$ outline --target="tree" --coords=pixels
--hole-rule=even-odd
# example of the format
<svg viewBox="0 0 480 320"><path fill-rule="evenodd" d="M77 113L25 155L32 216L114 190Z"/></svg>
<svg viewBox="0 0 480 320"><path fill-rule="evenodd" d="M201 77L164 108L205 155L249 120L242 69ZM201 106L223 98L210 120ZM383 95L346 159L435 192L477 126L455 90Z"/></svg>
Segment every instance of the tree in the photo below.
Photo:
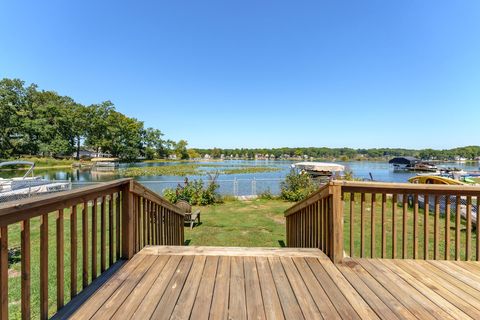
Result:
<svg viewBox="0 0 480 320"><path fill-rule="evenodd" d="M174 151L178 159L188 159L189 157L187 150L187 148L188 142L185 140L180 140L175 144L174 149Z"/></svg>
<svg viewBox="0 0 480 320"><path fill-rule="evenodd" d="M165 147L165 142L162 138L163 134L160 130L149 127L143 133L143 143L145 150L144 152L147 159L153 159L159 157L164 157L166 152L165 151L166 145Z"/></svg>
<svg viewBox="0 0 480 320"><path fill-rule="evenodd" d="M188 149L187 151L189 159L197 159L201 157L199 153L194 149Z"/></svg>

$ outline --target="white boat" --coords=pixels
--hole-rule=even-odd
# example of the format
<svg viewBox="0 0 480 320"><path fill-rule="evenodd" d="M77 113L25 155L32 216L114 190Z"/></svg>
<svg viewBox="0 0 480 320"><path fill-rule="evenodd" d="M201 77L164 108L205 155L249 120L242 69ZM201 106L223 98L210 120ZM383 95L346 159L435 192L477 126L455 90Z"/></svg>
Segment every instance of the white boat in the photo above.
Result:
<svg viewBox="0 0 480 320"><path fill-rule="evenodd" d="M334 163L316 162L301 162L293 164L292 165L293 168L297 168L303 172L310 174L313 177L329 177L336 173L345 171L345 166L338 164Z"/></svg>
<svg viewBox="0 0 480 320"><path fill-rule="evenodd" d="M0 202L4 202L26 198L38 195L68 190L71 190L71 182L59 181L53 182L33 175L34 166L35 166L33 162L25 161L10 161L0 163L0 167L11 166L30 166L26 173L22 177L18 177L7 179L0 178Z"/></svg>

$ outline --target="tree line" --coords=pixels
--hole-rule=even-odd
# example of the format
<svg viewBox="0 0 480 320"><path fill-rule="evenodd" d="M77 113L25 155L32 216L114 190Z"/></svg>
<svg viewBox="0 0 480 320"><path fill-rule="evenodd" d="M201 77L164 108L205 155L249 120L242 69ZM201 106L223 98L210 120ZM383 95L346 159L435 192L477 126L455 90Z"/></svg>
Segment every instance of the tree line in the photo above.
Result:
<svg viewBox="0 0 480 320"><path fill-rule="evenodd" d="M306 157L318 159L334 159L342 160L365 159L387 159L398 156L411 156L426 160L453 160L457 157L461 157L467 159L472 160L480 157L480 146L467 146L457 148L440 150L428 149L423 149L417 150L413 149L393 148L377 148L365 149L343 148L314 147L296 148L285 147L283 148L247 148L225 149L216 148L206 149L194 149L203 157L208 154L211 158L220 158L222 154L226 157L253 158L257 155L273 155L276 159L281 158L293 158Z"/></svg>
<svg viewBox="0 0 480 320"><path fill-rule="evenodd" d="M75 101L70 97L60 95L53 91L39 90L36 84L26 85L23 80L3 78L0 82L0 158L10 158L28 155L57 157L74 155L78 158L80 154L80 150L84 148L98 152L106 153L125 160L133 160L143 156L148 159L163 158L175 153L179 158L188 158L187 142L183 139L177 142L163 138L164 134L157 128L145 128L143 122L128 116L116 110L112 102L106 101L86 106Z"/></svg>

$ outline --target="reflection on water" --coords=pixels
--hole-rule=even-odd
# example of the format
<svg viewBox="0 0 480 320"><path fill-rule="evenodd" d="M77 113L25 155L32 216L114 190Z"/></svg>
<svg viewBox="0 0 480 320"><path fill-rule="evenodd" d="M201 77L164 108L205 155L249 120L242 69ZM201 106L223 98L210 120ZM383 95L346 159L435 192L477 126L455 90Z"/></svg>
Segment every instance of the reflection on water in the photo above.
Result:
<svg viewBox="0 0 480 320"><path fill-rule="evenodd" d="M273 172L220 175L218 179L221 193L242 195L257 194L269 189L273 193L279 193L280 183L289 171L294 161L256 160L226 160L228 161L194 162L200 165L204 164L209 165L199 169L206 171L211 171L245 167L246 166L263 166L280 168L280 170ZM370 172L375 180L389 182L405 182L416 173L408 172L393 172L392 166L385 162L350 161L348 162L337 162L353 172L354 176L361 179L370 179ZM51 180L71 180L75 187L88 183L114 180L123 177L117 172L101 172L71 168L61 168L57 169L35 169L35 175ZM154 190L160 193L167 187L173 187L184 182L184 177L178 176L146 176L134 178ZM478 170L478 163L460 163L450 162L437 164L438 166L462 168L467 171ZM121 168L136 166L162 166L188 164L193 162L160 162L156 163L142 163L120 164ZM9 178L23 175L25 171L0 171L0 178ZM206 176L188 176L189 179L206 179Z"/></svg>

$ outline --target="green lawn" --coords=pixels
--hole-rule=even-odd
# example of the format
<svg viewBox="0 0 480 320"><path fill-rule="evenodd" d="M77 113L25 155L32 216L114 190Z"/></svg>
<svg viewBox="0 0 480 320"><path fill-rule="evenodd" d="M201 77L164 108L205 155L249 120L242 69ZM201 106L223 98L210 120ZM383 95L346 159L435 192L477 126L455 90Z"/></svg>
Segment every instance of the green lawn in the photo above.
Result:
<svg viewBox="0 0 480 320"><path fill-rule="evenodd" d="M292 205L291 203L279 200L264 200L258 199L251 201L228 201L223 204L203 207L200 207L202 224L192 229L188 228L185 229L185 240L190 241L188 245L225 246L264 247L277 247L285 241L285 220L283 216L283 211Z"/></svg>

